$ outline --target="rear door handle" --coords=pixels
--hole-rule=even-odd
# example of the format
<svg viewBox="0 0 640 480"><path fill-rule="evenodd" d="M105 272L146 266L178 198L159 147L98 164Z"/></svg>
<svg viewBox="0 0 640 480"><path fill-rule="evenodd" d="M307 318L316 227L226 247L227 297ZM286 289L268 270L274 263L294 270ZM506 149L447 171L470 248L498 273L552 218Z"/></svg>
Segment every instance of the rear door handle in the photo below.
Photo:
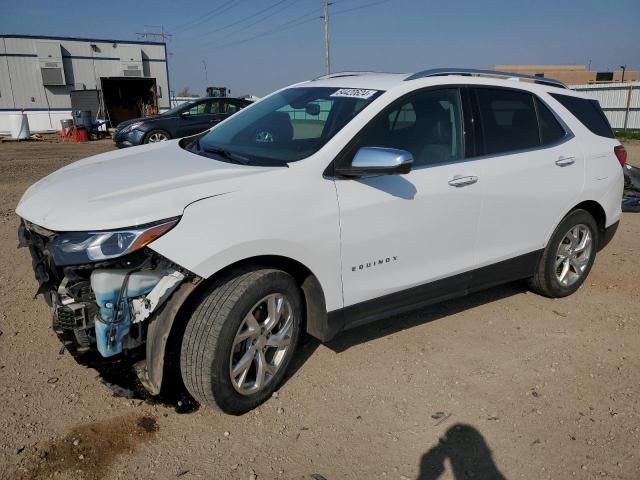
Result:
<svg viewBox="0 0 640 480"><path fill-rule="evenodd" d="M575 163L575 157L567 156L561 156L556 160L555 164L558 166L563 167L571 165Z"/></svg>
<svg viewBox="0 0 640 480"><path fill-rule="evenodd" d="M447 183L451 186L457 187L457 188L466 186L474 184L478 181L478 177L474 176L455 176Z"/></svg>

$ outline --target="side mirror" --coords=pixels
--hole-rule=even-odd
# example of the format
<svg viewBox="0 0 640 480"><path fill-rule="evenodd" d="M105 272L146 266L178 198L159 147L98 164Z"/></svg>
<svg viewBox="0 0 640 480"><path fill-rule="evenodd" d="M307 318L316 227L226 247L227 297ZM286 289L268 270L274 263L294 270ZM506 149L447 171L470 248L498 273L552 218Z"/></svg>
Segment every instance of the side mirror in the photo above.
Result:
<svg viewBox="0 0 640 480"><path fill-rule="evenodd" d="M405 174L410 173L414 160L412 154L404 150L378 147L362 147L357 152L350 166L336 168L335 174L348 177L358 177L368 175L382 175Z"/></svg>
<svg viewBox="0 0 640 480"><path fill-rule="evenodd" d="M187 110L181 113L180 114L181 117L185 118L190 116L191 114L190 115L190 110Z"/></svg>

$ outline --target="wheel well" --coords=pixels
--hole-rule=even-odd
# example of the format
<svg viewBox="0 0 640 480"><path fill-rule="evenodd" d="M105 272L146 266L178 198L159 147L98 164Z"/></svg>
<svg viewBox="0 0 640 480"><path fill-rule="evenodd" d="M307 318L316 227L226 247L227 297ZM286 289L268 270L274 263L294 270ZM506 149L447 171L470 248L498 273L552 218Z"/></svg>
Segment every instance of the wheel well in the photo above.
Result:
<svg viewBox="0 0 640 480"><path fill-rule="evenodd" d="M163 390L167 388L171 389L174 382L182 383L179 362L182 338L191 315L206 291L208 286L231 271L254 266L279 269L290 274L299 286L303 297L304 314L302 328L309 333L320 338L319 333L325 332L328 319L324 293L316 276L302 263L287 257L268 255L248 258L229 265L205 280L200 282L179 307L168 336L164 358Z"/></svg>
<svg viewBox="0 0 640 480"><path fill-rule="evenodd" d="M588 200L581 203L575 206L571 211L581 209L585 210L591 214L595 220L598 227L598 229L601 234L605 231L606 221L606 214L602 206L597 202L592 200Z"/></svg>

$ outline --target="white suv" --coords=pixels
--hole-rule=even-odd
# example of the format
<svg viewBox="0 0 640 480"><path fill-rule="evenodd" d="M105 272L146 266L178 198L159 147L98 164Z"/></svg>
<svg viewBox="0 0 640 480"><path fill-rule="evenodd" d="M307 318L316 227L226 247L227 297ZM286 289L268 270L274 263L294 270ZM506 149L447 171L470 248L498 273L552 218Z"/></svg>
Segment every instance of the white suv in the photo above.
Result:
<svg viewBox="0 0 640 480"><path fill-rule="evenodd" d="M268 398L281 382L303 331L326 342L343 330L411 309L513 280L528 278L532 289L551 298L576 292L590 271L597 251L613 236L620 217L625 153L596 102L549 79L481 70L439 69L409 75L350 72L330 75L279 90L198 136L98 155L64 167L28 188L18 206L21 244L29 247L40 289L54 309L54 328L69 350L78 354L97 349L103 357L124 355L140 359L134 366L148 392L158 395L164 380L181 381L196 400L231 413L247 412Z"/></svg>

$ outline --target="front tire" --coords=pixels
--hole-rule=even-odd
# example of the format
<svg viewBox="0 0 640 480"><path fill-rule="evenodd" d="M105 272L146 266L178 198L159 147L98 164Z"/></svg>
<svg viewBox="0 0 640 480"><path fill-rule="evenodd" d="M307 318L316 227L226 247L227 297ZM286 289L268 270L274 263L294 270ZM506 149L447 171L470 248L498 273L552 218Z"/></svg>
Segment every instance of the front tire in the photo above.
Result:
<svg viewBox="0 0 640 480"><path fill-rule="evenodd" d="M162 142L163 141L167 141L171 139L170 134L164 130L159 129L155 129L148 132L145 136L143 142L145 144Z"/></svg>
<svg viewBox="0 0 640 480"><path fill-rule="evenodd" d="M213 283L190 318L183 337L180 362L182 376L186 387L193 397L200 402L231 414L242 414L256 407L269 398L283 380L299 340L303 310L301 294L293 277L280 270L260 268L249 270L235 271Z"/></svg>
<svg viewBox="0 0 640 480"><path fill-rule="evenodd" d="M569 213L560 223L554 232L539 262L535 273L530 282L531 289L540 294L552 298L558 298L567 296L577 291L588 275L595 260L599 237L597 225L592 215L585 210L578 209Z"/></svg>

